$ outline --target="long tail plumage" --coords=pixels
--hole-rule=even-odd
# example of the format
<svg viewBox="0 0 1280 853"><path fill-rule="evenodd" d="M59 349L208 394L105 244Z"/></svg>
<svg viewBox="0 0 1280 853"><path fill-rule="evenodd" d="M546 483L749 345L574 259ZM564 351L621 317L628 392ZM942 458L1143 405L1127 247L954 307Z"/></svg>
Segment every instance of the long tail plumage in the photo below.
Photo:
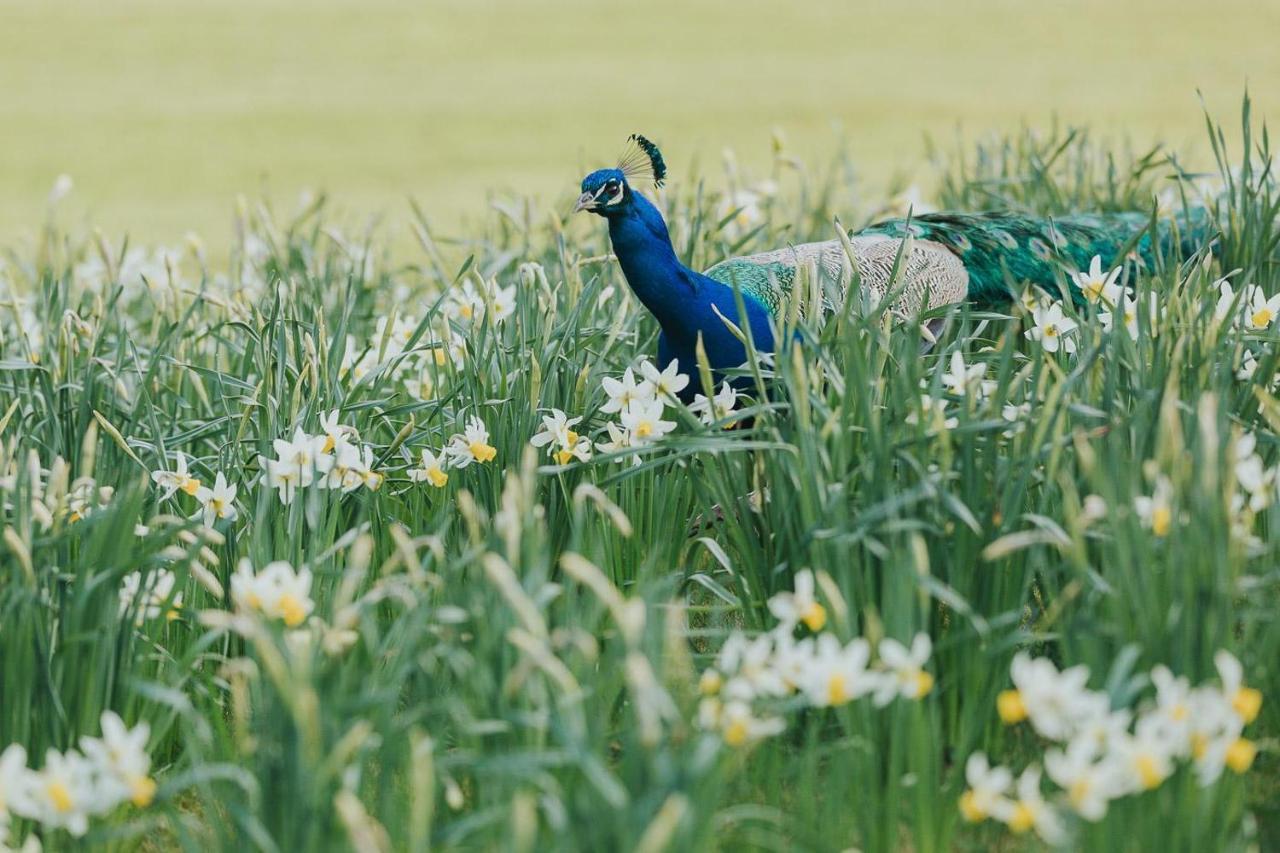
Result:
<svg viewBox="0 0 1280 853"><path fill-rule="evenodd" d="M1010 284L1029 282L1056 293L1064 269L1087 270L1093 257L1099 256L1104 268L1136 263L1152 269L1158 256L1185 259L1201 249L1213 237L1213 222L1203 209L1184 214L1158 217L1154 239L1150 227L1151 217L1138 213L1115 213L1042 218L1006 213L956 214L942 213L922 215L911 220L897 219L878 223L858 232L857 236L903 237L907 234L945 246L962 262L968 274L968 300L979 307L1006 303L1013 294ZM1073 287L1072 298L1079 303L1083 297Z"/></svg>

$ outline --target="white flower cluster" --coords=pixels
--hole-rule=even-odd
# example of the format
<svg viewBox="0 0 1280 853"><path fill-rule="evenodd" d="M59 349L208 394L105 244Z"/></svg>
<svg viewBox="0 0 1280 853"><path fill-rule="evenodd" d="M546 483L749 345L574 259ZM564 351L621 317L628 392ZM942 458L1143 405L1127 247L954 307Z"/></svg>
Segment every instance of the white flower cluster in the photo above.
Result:
<svg viewBox="0 0 1280 853"><path fill-rule="evenodd" d="M201 481L190 473L186 456L180 452L174 452L175 464L174 470L158 469L151 472L151 477L156 486L163 490L161 501L172 499L180 491L195 498L200 508L198 512L206 527L212 527L217 520L233 521L238 513L235 503L238 487L228 483L223 472L217 472L213 488L202 485Z"/></svg>
<svg viewBox="0 0 1280 853"><path fill-rule="evenodd" d="M919 700L931 691L935 678L925 668L932 652L929 635L917 633L909 647L890 637L878 643L878 661L872 665L872 644L860 637L843 644L832 632L821 632L826 623L826 609L817 599L813 572L806 569L795 574L795 592L777 594L768 601L769 610L780 621L772 631L752 638L736 631L725 641L714 666L704 671L699 684L704 697L699 705L699 724L704 729L718 732L728 745L738 746L781 733L786 725L780 716L757 713L760 705L799 695L810 708L837 707L869 695L877 707L886 706L896 698ZM814 635L797 640L792 635L801 623Z"/></svg>
<svg viewBox="0 0 1280 853"><path fill-rule="evenodd" d="M972 823L994 817L1019 834L1032 830L1053 845L1066 840L1063 807L1089 822L1103 819L1111 801L1157 788L1176 771L1178 762L1190 763L1202 787L1215 783L1226 767L1239 774L1249 770L1258 748L1243 736L1244 727L1256 718L1262 703L1262 693L1243 684L1241 664L1230 654L1222 650L1214 657L1220 682L1192 687L1186 678L1174 676L1165 666L1155 666L1150 675L1156 695L1136 710L1114 709L1107 694L1088 690L1089 668L1080 665L1060 671L1050 660L1021 653L1014 658L1010 672L1015 688L1002 692L997 699L998 715L1007 725L1027 721L1037 734L1056 745L1044 754L1044 771L1060 791L1061 806L1046 799L1041 791L1041 768L1028 766L1014 786L1012 771L1003 767L991 767L984 753L972 754L965 768L968 786L959 803L963 816Z"/></svg>
<svg viewBox="0 0 1280 853"><path fill-rule="evenodd" d="M48 830L64 829L77 838L88 830L89 818L107 814L126 801L143 808L152 802L157 786L149 774L151 761L145 747L151 734L145 721L130 730L116 713L108 711L101 716L102 738L82 737L79 750L48 750L42 767L37 770L28 768L26 750L19 744L11 744L0 755L0 843L4 843L12 815L36 821Z"/></svg>
<svg viewBox="0 0 1280 853"><path fill-rule="evenodd" d="M276 489L283 505L291 504L299 489L306 488L316 483L327 489L350 492L362 487L376 491L383 483L383 474L373 469L374 455L371 447L359 443L359 435L355 428L338 422L339 413L335 410L320 418L323 433L314 435L308 434L300 426L296 428L291 440L277 439L272 444L277 458L271 459L262 456L258 459L265 485Z"/></svg>
<svg viewBox="0 0 1280 853"><path fill-rule="evenodd" d="M495 277L483 282L482 288L477 289L470 280L463 281L461 286L450 291L447 295L443 305L443 313L447 319L467 324L478 323L486 316L490 316L495 323L502 323L514 313L516 306L516 285L501 287Z"/></svg>
<svg viewBox="0 0 1280 853"><path fill-rule="evenodd" d="M492 444L488 428L479 417L474 415L468 419L462 432L453 434L438 453L424 447L420 452L420 466L408 471L408 478L414 482L425 482L436 488L443 488L449 480L448 469L453 468L463 469L472 464L487 464L496 458L497 450Z"/></svg>
<svg viewBox="0 0 1280 853"><path fill-rule="evenodd" d="M1120 267L1104 272L1101 267L1101 257L1094 255L1088 271L1072 273L1072 281L1089 307L1091 317L1094 310L1103 330L1110 331L1117 325L1122 326L1131 339L1138 339L1140 298L1119 282L1122 271ZM1037 290L1030 290L1022 297L1022 305L1031 315L1033 325L1023 333L1027 339L1039 343L1044 351L1052 353L1062 350L1070 354L1076 352L1079 323L1064 312L1062 303ZM1150 333L1155 334L1164 312L1156 293L1148 293L1146 317Z"/></svg>
<svg viewBox="0 0 1280 853"><path fill-rule="evenodd" d="M390 320L386 317L379 317L373 334L365 346L358 346L354 338L348 336L341 371L356 382L379 369L388 369L393 380L401 382L408 393L419 399L431 399L439 381L439 370L449 363L460 365L465 358L466 344L462 337L454 333L448 322L440 323L438 333L429 326L411 348L410 344L420 322L412 316L398 316Z"/></svg>
<svg viewBox="0 0 1280 853"><path fill-rule="evenodd" d="M169 619L177 618L182 607L182 591L174 592L176 580L174 574L168 570L160 569L148 574L145 580L142 572L136 571L125 576L119 591L119 615L123 618L132 613L135 625L140 626L159 617L163 613Z"/></svg>

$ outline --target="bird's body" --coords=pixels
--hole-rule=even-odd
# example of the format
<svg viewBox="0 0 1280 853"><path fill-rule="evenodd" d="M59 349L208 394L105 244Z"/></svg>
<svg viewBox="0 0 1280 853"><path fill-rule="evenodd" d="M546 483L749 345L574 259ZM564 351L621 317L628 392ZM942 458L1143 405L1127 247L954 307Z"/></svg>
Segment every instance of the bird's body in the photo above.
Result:
<svg viewBox="0 0 1280 853"><path fill-rule="evenodd" d="M1106 268L1132 262L1153 266L1157 255L1190 256L1209 238L1209 218L1202 214L1159 219L1153 239L1149 216L1134 212L1043 218L1011 213L937 214L883 221L849 235L849 252L841 239L809 243L722 261L701 274L683 265L675 254L665 222L656 207L629 185L647 163L649 176L660 184L666 168L655 146L637 136L642 158L631 157L621 168L597 170L584 179L577 209L592 211L607 219L613 249L631 289L660 323L659 366L664 368L674 359L692 379L686 394L711 393L699 381L696 355L699 338L718 383L720 372L743 365L747 349L726 322L749 329L756 350L769 353L775 349L774 333L802 267L817 270L825 294L843 298L842 288L856 280L878 298L893 285L896 302L890 308L902 317L913 317L923 310L964 302L988 308L1010 301L1017 289L1030 283L1058 296L1066 285L1074 302L1084 298L1066 273L1087 268L1096 256ZM740 317L739 294L745 310Z"/></svg>
<svg viewBox="0 0 1280 853"><path fill-rule="evenodd" d="M862 285L879 296L887 290L896 262L903 286L894 309L902 316L963 301L982 307L993 307L1010 300L1012 285L1032 284L1058 296L1064 270L1086 270L1095 255L1107 269L1133 259L1152 267L1158 246L1145 232L1151 221L1144 213L1115 213L1043 218L1007 213L933 213L914 218L886 220L850 234L850 245ZM827 285L849 279L847 252L839 239L724 260L706 271L708 277L743 290L775 311L789 294L800 268L813 265ZM1208 235L1205 216L1178 217L1176 238L1180 241L1177 254L1185 256L1195 251ZM1157 222L1159 254L1172 251L1176 224L1165 216ZM903 238L912 236L912 253L899 259ZM1119 255L1140 234L1129 259ZM1080 302L1081 294L1073 288L1072 299Z"/></svg>

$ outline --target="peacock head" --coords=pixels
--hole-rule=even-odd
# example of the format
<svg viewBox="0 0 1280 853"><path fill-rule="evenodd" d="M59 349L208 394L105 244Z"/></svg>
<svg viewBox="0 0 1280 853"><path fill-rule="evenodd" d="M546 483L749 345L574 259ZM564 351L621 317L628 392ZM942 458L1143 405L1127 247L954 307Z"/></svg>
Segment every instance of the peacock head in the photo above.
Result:
<svg viewBox="0 0 1280 853"><path fill-rule="evenodd" d="M573 211L588 211L607 218L622 215L629 209L634 191L631 184L652 180L654 186L661 187L666 175L666 167L661 153L655 144L642 135L632 134L628 140L628 146L617 167L596 170L585 177L581 185L581 193Z"/></svg>

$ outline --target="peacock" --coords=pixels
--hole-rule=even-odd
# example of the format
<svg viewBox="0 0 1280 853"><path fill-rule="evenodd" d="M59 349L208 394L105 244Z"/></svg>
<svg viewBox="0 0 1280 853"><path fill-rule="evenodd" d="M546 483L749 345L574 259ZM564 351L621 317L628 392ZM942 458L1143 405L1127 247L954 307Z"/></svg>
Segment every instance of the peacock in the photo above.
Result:
<svg viewBox="0 0 1280 853"><path fill-rule="evenodd" d="M1130 261L1152 266L1157 255L1191 257L1211 236L1209 219L1202 210L1158 220L1153 238L1150 216L1138 212L1074 215L1048 219L1010 212L933 213L878 222L848 235L849 252L841 239L801 244L721 261L702 273L689 269L679 261L660 211L635 188L649 182L660 188L668 172L659 147L641 134L633 134L617 167L593 171L584 178L574 211L589 211L607 220L612 247L632 291L659 322L658 362L664 368L674 360L692 380L683 392L687 399L710 390L702 388L696 356L699 337L717 384L723 372L743 365L747 354L740 332L748 327L757 352L775 351L774 329L801 268L816 269L825 289L857 279L875 300L890 293L893 313L906 317L965 301L977 308L995 308L1014 299L1016 285L1033 284L1055 295L1066 282L1073 301L1082 305L1084 296L1063 270L1085 270L1096 255L1106 269ZM856 262L858 278L852 277L850 257ZM745 309L739 315L737 293Z"/></svg>

